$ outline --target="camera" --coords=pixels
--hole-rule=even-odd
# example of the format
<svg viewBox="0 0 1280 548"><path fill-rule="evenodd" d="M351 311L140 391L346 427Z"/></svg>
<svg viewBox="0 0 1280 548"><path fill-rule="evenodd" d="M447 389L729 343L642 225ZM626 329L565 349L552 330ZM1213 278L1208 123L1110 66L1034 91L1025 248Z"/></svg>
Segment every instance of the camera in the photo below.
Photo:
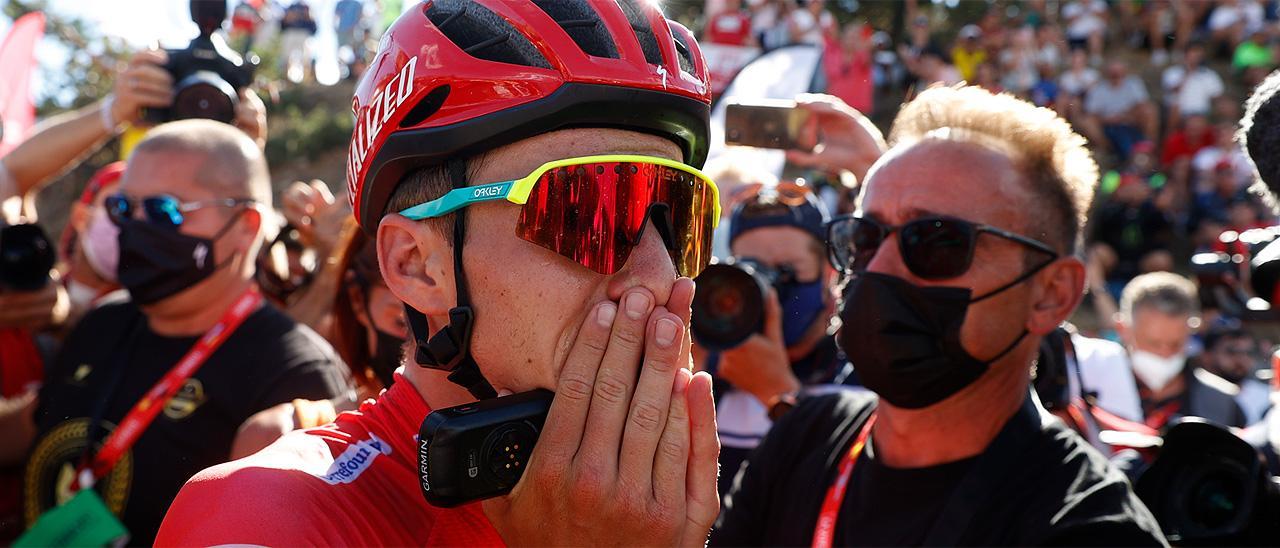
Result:
<svg viewBox="0 0 1280 548"><path fill-rule="evenodd" d="M794 280L794 272L788 267L774 268L749 258L740 258L709 265L696 279L696 290L692 304L690 332L700 345L711 350L723 350L735 347L755 333L762 332L765 318L765 301L771 286Z"/></svg>
<svg viewBox="0 0 1280 548"><path fill-rule="evenodd" d="M433 411L422 423L418 438L418 468L420 485L424 498L435 507L451 507L508 493L520 479L541 431L554 394L545 390L536 390Z"/></svg>
<svg viewBox="0 0 1280 548"><path fill-rule="evenodd" d="M1219 235L1215 250L1193 254L1190 263L1190 267L1200 289L1200 299L1203 307L1221 309L1225 314L1249 321L1262 321L1268 319L1270 313L1267 306L1250 295L1241 281L1249 279L1249 287L1255 296L1270 302L1280 277L1280 245L1272 245L1280 235L1280 226L1276 227L1250 229L1242 232L1228 230Z"/></svg>
<svg viewBox="0 0 1280 548"><path fill-rule="evenodd" d="M42 289L48 282L50 273L56 261L56 253L53 245L41 227L34 224L17 224L0 228L0 287L20 291L32 291Z"/></svg>
<svg viewBox="0 0 1280 548"><path fill-rule="evenodd" d="M226 3L221 0L192 0L190 4L191 17L201 32L185 49L167 50L168 60L164 67L170 74L174 82L174 94L171 106L164 108L148 108L143 117L150 123L158 124L175 120L195 118L211 119L227 123L234 121L239 91L251 84L258 58L251 54L247 60L230 48L222 37L214 33L227 17Z"/></svg>
<svg viewBox="0 0 1280 548"><path fill-rule="evenodd" d="M1280 535L1280 480L1269 475L1261 453L1225 428L1198 418L1185 418L1169 428L1163 438L1162 448L1152 463L1139 473L1134 484L1135 491L1156 517L1169 541L1180 545L1271 545Z"/></svg>

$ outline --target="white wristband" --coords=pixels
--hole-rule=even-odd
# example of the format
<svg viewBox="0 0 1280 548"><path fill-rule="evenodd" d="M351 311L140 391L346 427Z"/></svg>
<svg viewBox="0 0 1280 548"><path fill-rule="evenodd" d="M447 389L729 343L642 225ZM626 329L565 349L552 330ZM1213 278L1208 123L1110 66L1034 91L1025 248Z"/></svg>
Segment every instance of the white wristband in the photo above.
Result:
<svg viewBox="0 0 1280 548"><path fill-rule="evenodd" d="M108 133L113 135L117 133L121 125L116 121L112 112L115 100L114 95L109 95L103 100L100 112L101 120L105 129Z"/></svg>

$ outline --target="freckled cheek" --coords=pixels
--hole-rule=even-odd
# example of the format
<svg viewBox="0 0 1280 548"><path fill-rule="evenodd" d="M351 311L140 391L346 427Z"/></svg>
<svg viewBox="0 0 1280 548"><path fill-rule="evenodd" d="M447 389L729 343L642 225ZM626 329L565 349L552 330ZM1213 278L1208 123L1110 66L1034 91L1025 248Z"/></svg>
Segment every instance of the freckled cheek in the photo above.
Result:
<svg viewBox="0 0 1280 548"><path fill-rule="evenodd" d="M493 384L516 391L523 391L538 387L553 388L568 349L575 337L592 290L583 274L566 271L574 265L564 265L541 256L541 250L527 247L523 241L516 241L509 247L504 244L499 252L468 260L468 282L472 300L477 311L477 321L472 339L473 355Z"/></svg>

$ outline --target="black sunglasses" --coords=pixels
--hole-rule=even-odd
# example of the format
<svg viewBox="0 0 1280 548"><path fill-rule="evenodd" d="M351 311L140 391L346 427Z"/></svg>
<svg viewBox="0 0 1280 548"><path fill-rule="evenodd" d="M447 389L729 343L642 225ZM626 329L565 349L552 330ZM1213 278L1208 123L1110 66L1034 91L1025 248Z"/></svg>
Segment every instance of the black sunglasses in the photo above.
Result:
<svg viewBox="0 0 1280 548"><path fill-rule="evenodd" d="M208 207L233 207L244 204L255 203L255 200L247 198L231 198L189 202L184 202L173 196L162 194L136 199L118 193L105 198L104 203L109 219L118 226L133 218L140 205L147 222L159 226L175 229L181 226L185 220L185 213Z"/></svg>
<svg viewBox="0 0 1280 548"><path fill-rule="evenodd" d="M827 245L831 264L840 272L860 272L866 268L885 239L895 232L899 234L898 243L903 262L914 275L927 280L941 280L959 277L968 271L972 264L979 233L988 233L1019 243L1052 257L1050 262L1060 256L1053 248L1039 241L991 226L949 217L928 217L914 220L898 226L889 225L856 214L835 218L827 224Z"/></svg>

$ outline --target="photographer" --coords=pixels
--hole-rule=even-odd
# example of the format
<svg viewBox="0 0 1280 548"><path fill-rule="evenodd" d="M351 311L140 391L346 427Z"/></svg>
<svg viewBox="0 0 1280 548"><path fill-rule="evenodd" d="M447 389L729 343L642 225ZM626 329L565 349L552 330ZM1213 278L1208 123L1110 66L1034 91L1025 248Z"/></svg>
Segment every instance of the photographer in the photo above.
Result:
<svg viewBox="0 0 1280 548"><path fill-rule="evenodd" d="M252 275L266 217L271 210L270 181L262 151L242 131L212 120L186 120L155 127L135 149L116 192L104 202L111 221L120 229L117 276L130 297L102 304L87 314L67 338L42 387L35 419L39 434L28 460L25 489L28 536L76 528L61 511L96 496L124 524L133 543L150 544L168 505L185 480L200 469L227 460L235 430L256 411L298 398L325 399L348 395L340 364L327 343L271 306L263 305Z"/></svg>
<svg viewBox="0 0 1280 548"><path fill-rule="evenodd" d="M869 171L855 215L834 220L828 231L834 266L846 272L837 340L854 366L860 381L879 396L846 392L804 399L778 422L738 474L711 540L715 545L1001 545L1063 544L1156 545L1165 542L1154 520L1132 492L1123 475L1077 435L1045 414L1030 394L1030 370L1041 341L1072 313L1082 297L1085 275L1076 244L1097 180L1096 167L1080 139L1058 115L1017 99L971 87L933 87L903 106L893 126L890 149Z"/></svg>
<svg viewBox="0 0 1280 548"><path fill-rule="evenodd" d="M806 186L787 183L757 186L733 208L730 227L730 242L733 257L748 260L777 274L764 301L763 332L754 334L738 345L708 356L707 362L717 379L729 382L728 391L717 390L717 427L722 445L720 462L724 477L732 477L746 457L768 431L772 417L793 405L802 388L832 383L845 366L827 329L834 311L834 300L831 290L834 271L827 265L825 241L826 210ZM719 290L700 277L701 291Z"/></svg>
<svg viewBox="0 0 1280 548"><path fill-rule="evenodd" d="M162 545L244 543L282 545L608 545L628 542L701 547L718 510L716 479L718 448L709 375L688 372L691 280L708 264L717 209L715 186L693 168L706 160L710 96L707 67L691 34L648 2L437 0L405 13L390 27L353 100L358 129L352 137L348 181L355 217L376 243L383 280L404 306L415 359L380 397L323 428L292 432L258 454L196 474L173 503L156 543ZM430 411L481 401L476 407L501 405L494 395L556 390L541 433L510 494L450 508L429 506L422 495L416 435Z"/></svg>
<svg viewBox="0 0 1280 548"><path fill-rule="evenodd" d="M1204 337L1204 353L1201 357L1200 367L1234 385L1235 400L1244 414L1245 425L1256 424L1272 406L1271 399L1272 389L1270 385L1257 377L1262 355L1258 341L1237 322L1230 322L1225 325L1211 327Z"/></svg>

